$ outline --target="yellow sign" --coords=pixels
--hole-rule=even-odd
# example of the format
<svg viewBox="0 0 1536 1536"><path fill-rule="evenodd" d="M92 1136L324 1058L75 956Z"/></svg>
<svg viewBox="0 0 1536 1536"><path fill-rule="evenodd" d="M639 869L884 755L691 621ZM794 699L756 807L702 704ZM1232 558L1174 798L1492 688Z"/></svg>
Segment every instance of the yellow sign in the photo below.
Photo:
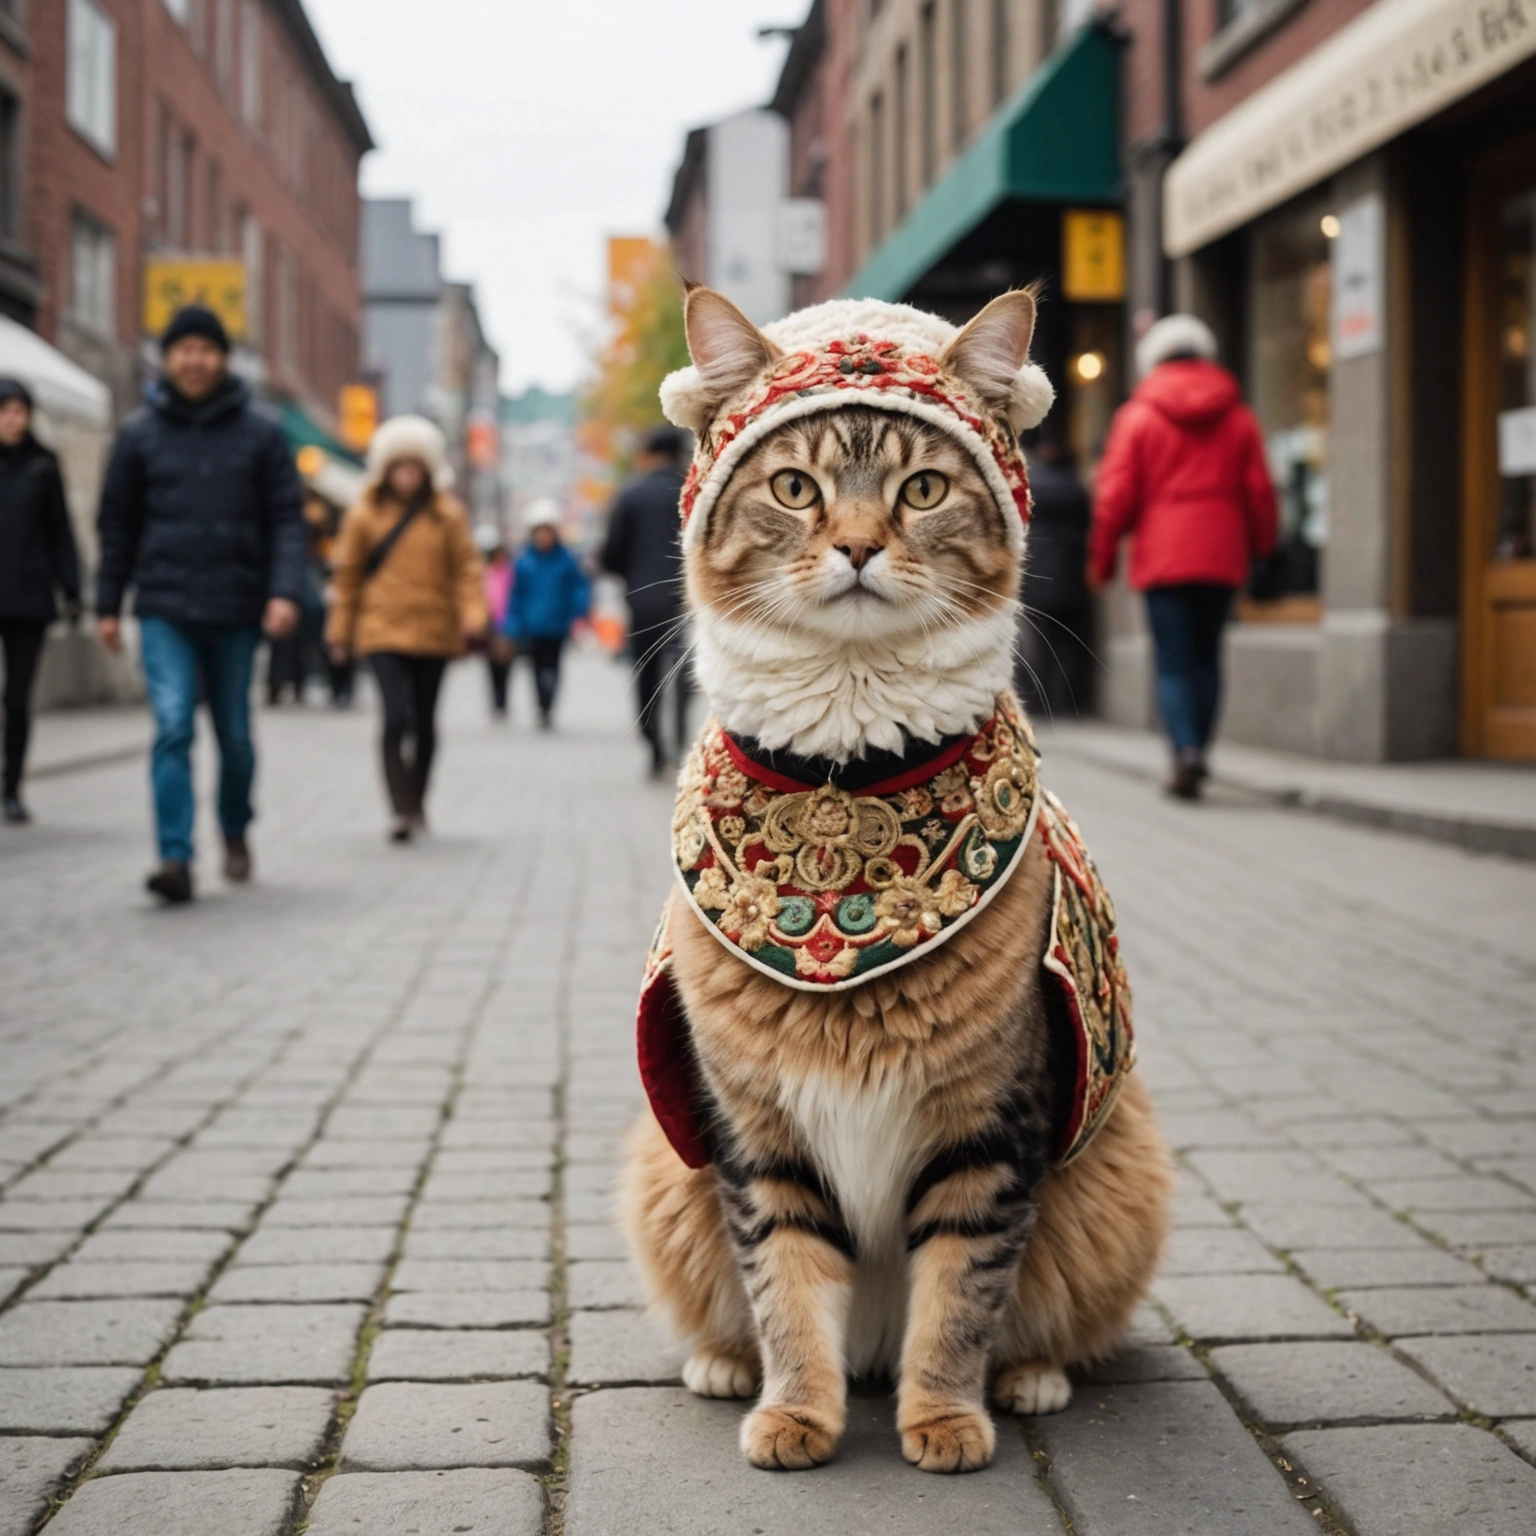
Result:
<svg viewBox="0 0 1536 1536"><path fill-rule="evenodd" d="M1125 291L1124 221L1119 213L1106 210L1066 210L1063 215L1063 296L1068 300L1086 302L1111 302L1123 299Z"/></svg>
<svg viewBox="0 0 1536 1536"><path fill-rule="evenodd" d="M144 265L143 306L142 322L145 333L159 337L179 308L196 302L218 314L232 340L244 339L247 329L247 290L245 264L238 259L213 259L149 258Z"/></svg>
<svg viewBox="0 0 1536 1536"><path fill-rule="evenodd" d="M340 438L346 446L360 453L366 450L378 424L379 404L377 392L373 387L363 384L347 384L340 389L338 416Z"/></svg>

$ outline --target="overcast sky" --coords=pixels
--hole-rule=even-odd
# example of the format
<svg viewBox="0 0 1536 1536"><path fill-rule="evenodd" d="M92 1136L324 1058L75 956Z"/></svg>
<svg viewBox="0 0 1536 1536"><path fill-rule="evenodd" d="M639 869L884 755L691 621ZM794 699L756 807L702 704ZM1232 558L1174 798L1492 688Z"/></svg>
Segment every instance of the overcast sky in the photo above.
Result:
<svg viewBox="0 0 1536 1536"><path fill-rule="evenodd" d="M378 148L363 161L364 195L414 196L418 226L442 233L447 276L475 282L483 320L501 355L503 388L513 392L532 382L563 390L582 377L600 311L606 235L658 233L686 129L769 98L785 52L782 40L758 41L758 26L802 21L807 0L305 0L336 73L353 81Z"/></svg>

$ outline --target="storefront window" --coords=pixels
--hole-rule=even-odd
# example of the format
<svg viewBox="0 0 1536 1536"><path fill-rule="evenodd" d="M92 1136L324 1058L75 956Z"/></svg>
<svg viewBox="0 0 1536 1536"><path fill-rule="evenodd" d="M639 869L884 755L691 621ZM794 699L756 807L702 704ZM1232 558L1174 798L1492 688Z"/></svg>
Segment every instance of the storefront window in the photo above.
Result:
<svg viewBox="0 0 1536 1536"><path fill-rule="evenodd" d="M1275 556L1256 575L1254 597L1270 600L1317 593L1329 514L1328 444L1330 356L1330 244L1339 227L1326 202L1310 200L1257 225L1252 236L1249 288L1249 397L1263 430L1280 507L1280 540Z"/></svg>
<svg viewBox="0 0 1536 1536"><path fill-rule="evenodd" d="M1498 562L1536 559L1536 347L1533 343L1533 327L1536 323L1536 193L1535 189L1505 202L1501 219L1501 243L1499 451L1500 497L1493 559Z"/></svg>

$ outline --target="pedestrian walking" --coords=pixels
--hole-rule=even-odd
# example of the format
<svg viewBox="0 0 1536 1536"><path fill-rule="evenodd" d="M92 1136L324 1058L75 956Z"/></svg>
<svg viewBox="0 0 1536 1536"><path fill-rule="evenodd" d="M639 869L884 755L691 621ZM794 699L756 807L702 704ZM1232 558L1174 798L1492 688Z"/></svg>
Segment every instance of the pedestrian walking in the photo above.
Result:
<svg viewBox="0 0 1536 1536"><path fill-rule="evenodd" d="M636 462L636 475L622 489L610 512L607 534L600 558L603 569L624 579L630 612L629 643L636 681L639 729L651 748L653 777L663 776L670 760L681 757L689 742L687 719L690 679L684 640L682 561L678 504L684 481L680 463L687 441L677 427L658 427L649 433ZM663 729L663 699L670 682L673 701L672 753L670 759Z"/></svg>
<svg viewBox="0 0 1536 1536"><path fill-rule="evenodd" d="M485 649L493 719L503 721L508 717L510 673L515 656L515 644L504 631L511 590L513 573L510 555L499 528L483 524L477 531L477 543L485 562L485 591L489 622L489 637Z"/></svg>
<svg viewBox="0 0 1536 1536"><path fill-rule="evenodd" d="M151 768L160 863L146 887L169 904L191 900L195 801L190 761L199 692L206 698L219 747L218 817L225 845L224 874L234 883L250 879L252 862L248 838L256 763L249 704L255 652L262 631L281 639L297 626L304 587L304 537L301 484L281 429L254 409L246 385L228 371L229 341L217 314L194 304L178 311L162 336L164 372L147 405L130 416L118 434L102 491L99 514L98 632L109 651L121 650L120 612L129 585L134 587L143 669L156 728Z"/></svg>
<svg viewBox="0 0 1536 1536"><path fill-rule="evenodd" d="M1016 687L1029 709L1053 717L1082 715L1091 707L1093 686L1092 611L1086 576L1091 507L1088 493L1073 464L1070 450L1057 435L1045 434L1027 448L1032 505L1024 583Z"/></svg>
<svg viewBox="0 0 1536 1536"><path fill-rule="evenodd" d="M57 457L32 435L33 398L25 385L16 378L0 378L0 645L4 658L3 812L6 823L23 824L31 819L20 795L31 724L31 696L48 626L58 615L59 594L72 625L80 614L80 570Z"/></svg>
<svg viewBox="0 0 1536 1536"><path fill-rule="evenodd" d="M590 585L579 563L560 538L561 510L552 499L532 502L525 517L530 539L515 564L504 632L512 639L520 654L528 656L533 670L541 729L549 729L560 683L562 652L576 621L586 616L590 605Z"/></svg>
<svg viewBox="0 0 1536 1536"><path fill-rule="evenodd" d="M1141 382L1114 418L1098 476L1091 543L1091 580L1104 583L1114 575L1119 541L1128 534L1132 541L1130 580L1144 594L1154 646L1159 705L1174 755L1167 790L1182 799L1199 798L1219 706L1221 637L1236 592L1248 579L1252 561L1273 551L1277 530L1276 502L1260 428L1232 375L1215 363L1216 341L1208 326L1191 315L1170 315L1152 325L1136 349Z"/></svg>
<svg viewBox="0 0 1536 1536"><path fill-rule="evenodd" d="M452 481L442 432L420 416L399 416L383 423L376 431L368 453L369 482L343 522L334 557L333 600L327 623L327 640L337 665L354 655L367 659L379 688L383 712L381 758L392 815L388 836L402 844L426 827L425 804L437 742L436 715L440 689L448 662L484 639L487 622L482 565L463 507L449 492Z"/></svg>

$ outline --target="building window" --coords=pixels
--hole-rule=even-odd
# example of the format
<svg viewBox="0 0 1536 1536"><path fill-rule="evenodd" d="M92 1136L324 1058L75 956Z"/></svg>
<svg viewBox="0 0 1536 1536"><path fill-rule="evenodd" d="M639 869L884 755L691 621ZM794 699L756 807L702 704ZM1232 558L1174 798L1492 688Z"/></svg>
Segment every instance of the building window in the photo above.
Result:
<svg viewBox="0 0 1536 1536"><path fill-rule="evenodd" d="M919 62L921 99L921 169L924 188L933 182L937 168L936 32L935 0L926 0L920 13L919 34Z"/></svg>
<svg viewBox="0 0 1536 1536"><path fill-rule="evenodd" d="M899 224L905 217L908 210L908 144L910 124L909 54L904 42L896 49L893 107L893 166L894 188L893 206L895 221Z"/></svg>
<svg viewBox="0 0 1536 1536"><path fill-rule="evenodd" d="M179 25L186 27L189 23L191 12L191 0L162 0L166 9Z"/></svg>
<svg viewBox="0 0 1536 1536"><path fill-rule="evenodd" d="M69 311L71 320L82 329L103 337L113 337L116 333L116 243L114 233L87 215L77 212L71 220L71 278Z"/></svg>
<svg viewBox="0 0 1536 1536"><path fill-rule="evenodd" d="M299 340L299 276L296 259L291 251L282 248L278 259L277 326L277 355L281 371L290 381L298 374Z"/></svg>
<svg viewBox="0 0 1536 1536"><path fill-rule="evenodd" d="M1263 584L1263 596L1275 598L1317 593L1329 519L1329 393L1331 366L1330 319L1330 235L1337 227L1326 200L1310 199L1256 224L1250 237L1249 320L1250 397L1264 433L1270 468L1280 503L1280 539Z"/></svg>
<svg viewBox="0 0 1536 1536"><path fill-rule="evenodd" d="M205 249L214 254L222 254L225 248L226 225L221 167L217 161L209 157L206 165L205 228Z"/></svg>
<svg viewBox="0 0 1536 1536"><path fill-rule="evenodd" d="M992 0L992 95L994 107L1000 106L1008 95L1009 65L1008 55L1011 42L1009 19L1009 0Z"/></svg>
<svg viewBox="0 0 1536 1536"><path fill-rule="evenodd" d="M967 9L969 0L951 0L951 109L953 149L958 154L965 144L968 133L968 46Z"/></svg>
<svg viewBox="0 0 1536 1536"><path fill-rule="evenodd" d="M870 101L869 158L871 244L876 244L883 238L885 231L885 164L884 99L882 93L876 91Z"/></svg>
<svg viewBox="0 0 1536 1536"><path fill-rule="evenodd" d="M231 90L234 79L234 72L237 0L211 0L215 7L213 48L215 81L220 92L227 95Z"/></svg>
<svg viewBox="0 0 1536 1536"><path fill-rule="evenodd" d="M0 86L0 235L14 238L19 234L21 223L20 189L21 185L21 106L19 98Z"/></svg>
<svg viewBox="0 0 1536 1536"><path fill-rule="evenodd" d="M264 237L258 221L248 210L242 210L240 217L240 250L245 269L246 289L246 335L252 346L260 346L263 332L264 304Z"/></svg>
<svg viewBox="0 0 1536 1536"><path fill-rule="evenodd" d="M116 146L116 30L114 21L92 0L69 0L67 18L66 116L70 126L103 155L113 156Z"/></svg>
<svg viewBox="0 0 1536 1536"><path fill-rule="evenodd" d="M261 58L262 32L259 0L242 0L240 53L241 57L241 115L248 126L260 127L262 114L262 63Z"/></svg>
<svg viewBox="0 0 1536 1536"><path fill-rule="evenodd" d="M164 146L165 150L163 235L167 243L174 248L183 249L192 243L190 216L193 147L190 134L182 130L167 112L164 119Z"/></svg>

